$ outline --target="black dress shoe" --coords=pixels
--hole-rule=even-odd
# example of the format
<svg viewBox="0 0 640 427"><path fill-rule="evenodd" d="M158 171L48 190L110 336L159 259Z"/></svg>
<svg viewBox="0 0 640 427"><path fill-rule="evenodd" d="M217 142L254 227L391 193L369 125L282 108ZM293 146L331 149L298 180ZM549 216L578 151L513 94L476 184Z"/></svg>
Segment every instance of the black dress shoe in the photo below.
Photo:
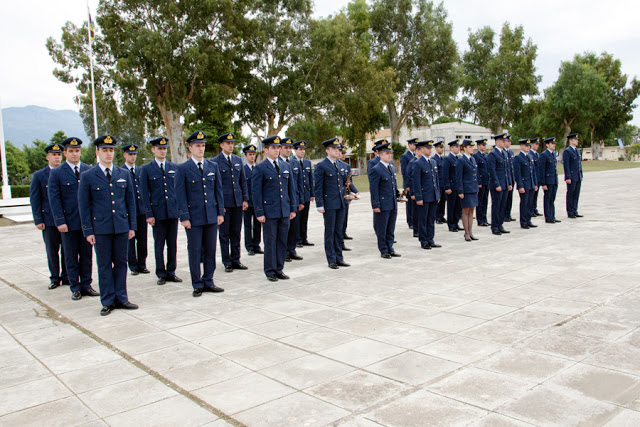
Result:
<svg viewBox="0 0 640 427"><path fill-rule="evenodd" d="M254 256L255 254L256 253L252 250L250 250L249 252L248 250L248 255L250 256Z"/></svg>
<svg viewBox="0 0 640 427"><path fill-rule="evenodd" d="M438 220L434 223L439 224L443 224L444 222L445 221Z"/></svg>
<svg viewBox="0 0 640 427"><path fill-rule="evenodd" d="M274 274L273 275L267 276L267 278L269 281L276 282L278 281L278 277Z"/></svg>
<svg viewBox="0 0 640 427"><path fill-rule="evenodd" d="M531 228L537 228L538 226L534 224L531 223L527 225Z"/></svg>
<svg viewBox="0 0 640 427"><path fill-rule="evenodd" d="M300 256L296 254L293 254L289 257L293 260L303 260L303 257Z"/></svg>
<svg viewBox="0 0 640 427"><path fill-rule="evenodd" d="M383 253L382 255L381 253L381 258L387 259L391 259L391 255L388 253Z"/></svg>
<svg viewBox="0 0 640 427"><path fill-rule="evenodd" d="M492 230L492 234L497 235L501 235L502 233L498 230Z"/></svg>
<svg viewBox="0 0 640 427"><path fill-rule="evenodd" d="M469 237L467 236L464 237L465 241L470 242L473 240Z"/></svg>
<svg viewBox="0 0 640 427"><path fill-rule="evenodd" d="M146 268L141 268L143 269L138 269L139 273L145 274L149 274L151 272Z"/></svg>
<svg viewBox="0 0 640 427"><path fill-rule="evenodd" d="M339 268L337 263L331 263L327 265L330 267L328 268L333 269L337 269Z"/></svg>
<svg viewBox="0 0 640 427"><path fill-rule="evenodd" d="M503 234L508 234L511 232L509 231L508 231L504 229L503 229L498 230Z"/></svg>
<svg viewBox="0 0 640 427"><path fill-rule="evenodd" d="M112 305L110 306L103 306L100 312L101 317L102 316L106 316L110 314L115 308L116 307Z"/></svg>
<svg viewBox="0 0 640 427"><path fill-rule="evenodd" d="M264 254L264 251L262 249L258 248L253 251L257 254Z"/></svg>
<svg viewBox="0 0 640 427"><path fill-rule="evenodd" d="M174 275L172 276L165 277L167 282L171 282L180 283L184 281L180 278Z"/></svg>
<svg viewBox="0 0 640 427"><path fill-rule="evenodd" d="M428 244L433 248L441 248L442 246L438 244L432 243Z"/></svg>
<svg viewBox="0 0 640 427"><path fill-rule="evenodd" d="M553 221L556 223L560 223L562 221L560 220L554 219Z"/></svg>
<svg viewBox="0 0 640 427"><path fill-rule="evenodd" d="M353 238L345 234L344 239L345 240L353 240Z"/></svg>
<svg viewBox="0 0 640 427"><path fill-rule="evenodd" d="M577 218L581 218L585 216L576 213L575 216Z"/></svg>
<svg viewBox="0 0 640 427"><path fill-rule="evenodd" d="M192 293L193 297L200 297L202 294L203 290L201 289L194 289Z"/></svg>
<svg viewBox="0 0 640 427"><path fill-rule="evenodd" d="M551 220L545 220L545 223L550 223L552 224L556 222L557 221Z"/></svg>
<svg viewBox="0 0 640 427"><path fill-rule="evenodd" d="M343 247L342 250L345 251L351 251L351 249L346 247Z"/></svg>
<svg viewBox="0 0 640 427"><path fill-rule="evenodd" d="M304 246L314 246L314 243L310 243L309 241L303 241L302 244Z"/></svg>
<svg viewBox="0 0 640 427"><path fill-rule="evenodd" d="M476 238L472 235L468 236L472 239L470 240L476 241L480 239Z"/></svg>
<svg viewBox="0 0 640 427"><path fill-rule="evenodd" d="M486 227L490 225L487 223L479 223L478 226L482 227Z"/></svg>
<svg viewBox="0 0 640 427"><path fill-rule="evenodd" d="M100 296L100 293L94 290L93 288L89 287L90 288L81 291L81 294L84 296L89 296L93 297Z"/></svg>
<svg viewBox="0 0 640 427"><path fill-rule="evenodd" d="M217 293L224 292L224 289L214 285L212 286L205 286L202 288L202 292L208 292Z"/></svg>
<svg viewBox="0 0 640 427"><path fill-rule="evenodd" d="M286 256L285 258L285 262L292 262L292 258L290 256Z"/></svg>
<svg viewBox="0 0 640 427"><path fill-rule="evenodd" d="M575 218L573 219L578 218L574 215L568 215L568 218Z"/></svg>
<svg viewBox="0 0 640 427"><path fill-rule="evenodd" d="M394 252L391 252L390 255L392 257L401 257L401 254L398 254Z"/></svg>
<svg viewBox="0 0 640 427"><path fill-rule="evenodd" d="M415 234L414 232L413 237L415 238L419 238L419 234Z"/></svg>
<svg viewBox="0 0 640 427"><path fill-rule="evenodd" d="M233 270L232 266L228 265L227 264L224 268L224 271L228 273L233 272Z"/></svg>
<svg viewBox="0 0 640 427"><path fill-rule="evenodd" d="M276 277L280 280L288 280L290 277L287 275L283 273L276 273Z"/></svg>
<svg viewBox="0 0 640 427"><path fill-rule="evenodd" d="M458 229L456 228L450 228L449 231L452 232L458 232Z"/></svg>
<svg viewBox="0 0 640 427"><path fill-rule="evenodd" d="M524 229L529 229L531 228L527 225L521 225L521 228Z"/></svg>
<svg viewBox="0 0 640 427"><path fill-rule="evenodd" d="M347 263L343 261L340 261L336 262L337 265L341 267L350 267L350 264Z"/></svg>
<svg viewBox="0 0 640 427"><path fill-rule="evenodd" d="M131 275L134 276L139 274L139 271L137 270L131 270Z"/></svg>
<svg viewBox="0 0 640 427"><path fill-rule="evenodd" d="M246 270L249 268L242 264L243 263L238 262L231 265L231 267L235 270Z"/></svg>
<svg viewBox="0 0 640 427"><path fill-rule="evenodd" d="M427 245L421 245L421 248L426 250L430 250L432 248L430 244L425 244Z"/></svg>
<svg viewBox="0 0 640 427"><path fill-rule="evenodd" d="M131 303L127 301L128 302L122 303L118 303L116 304L116 308L120 309L135 310L139 308L138 305Z"/></svg>
<svg viewBox="0 0 640 427"><path fill-rule="evenodd" d="M298 243L296 246L296 248L302 248L305 246L301 243Z"/></svg>
<svg viewBox="0 0 640 427"><path fill-rule="evenodd" d="M163 278L158 278L157 283L157 285L164 285L166 282L166 278L162 277Z"/></svg>
<svg viewBox="0 0 640 427"><path fill-rule="evenodd" d="M52 282L48 285L48 289L51 290L52 290L60 286L60 283L58 282Z"/></svg>

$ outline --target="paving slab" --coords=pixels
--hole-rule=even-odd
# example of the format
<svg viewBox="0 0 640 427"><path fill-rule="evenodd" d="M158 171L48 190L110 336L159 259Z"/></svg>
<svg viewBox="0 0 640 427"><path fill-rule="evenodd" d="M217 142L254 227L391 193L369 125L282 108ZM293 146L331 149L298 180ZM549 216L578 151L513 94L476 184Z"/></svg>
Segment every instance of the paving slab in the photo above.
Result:
<svg viewBox="0 0 640 427"><path fill-rule="evenodd" d="M504 426L590 425L633 426L640 424L640 270L639 249L640 203L632 197L622 200L612 190L622 181L640 181L640 169L586 174L579 208L586 217L574 220L562 216L565 188L560 185L556 207L562 223L550 225L535 217L536 230L521 230L516 223L505 224L511 235L494 236L481 227L474 232L480 240L469 245L459 233L447 233L444 224L436 227L436 241L444 246L434 251L422 251L405 223L404 209L399 210L395 249L404 257L383 261L375 249L369 194L351 205L348 233L354 237L344 257L353 267L328 270L322 245L322 217L314 210L310 213L309 239L317 245L298 250L305 260L285 264L290 280L269 283L263 275L261 256L241 255L249 270L226 273L218 267L214 279L225 293L192 298L184 232L179 231L177 275L186 281L157 286L153 274L127 277L130 300L141 306L137 311L118 311L101 318L99 298L72 301L66 285L50 291L42 235L31 223L0 228L0 392L0 425L206 425L217 427L248 425L418 426L435 425ZM147 262L150 270L155 269L152 253ZM474 260L468 269L459 260ZM94 264L94 287L99 287Z"/></svg>

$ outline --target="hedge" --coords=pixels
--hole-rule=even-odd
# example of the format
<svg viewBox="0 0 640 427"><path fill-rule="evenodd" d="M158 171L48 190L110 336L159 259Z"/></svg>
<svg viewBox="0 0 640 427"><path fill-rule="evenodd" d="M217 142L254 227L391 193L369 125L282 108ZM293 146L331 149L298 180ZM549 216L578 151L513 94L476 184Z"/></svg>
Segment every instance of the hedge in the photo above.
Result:
<svg viewBox="0 0 640 427"><path fill-rule="evenodd" d="M29 197L30 193L30 185L12 185L10 186L11 190L11 194L12 198ZM0 195L2 194L0 189Z"/></svg>

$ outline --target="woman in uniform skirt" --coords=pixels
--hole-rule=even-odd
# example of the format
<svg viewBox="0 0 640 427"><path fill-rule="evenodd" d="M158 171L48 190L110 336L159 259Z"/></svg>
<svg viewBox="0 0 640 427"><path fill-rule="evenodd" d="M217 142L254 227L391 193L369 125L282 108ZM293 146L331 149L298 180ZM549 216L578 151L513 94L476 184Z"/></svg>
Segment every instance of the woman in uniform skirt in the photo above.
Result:
<svg viewBox="0 0 640 427"><path fill-rule="evenodd" d="M477 164L475 160L472 156L475 143L471 140L464 140L462 143L462 155L458 162L456 169L456 175L457 191L461 201L463 226L465 231L464 237L466 241L479 240L473 236L472 229L474 210L478 203L478 193L479 189L477 168Z"/></svg>

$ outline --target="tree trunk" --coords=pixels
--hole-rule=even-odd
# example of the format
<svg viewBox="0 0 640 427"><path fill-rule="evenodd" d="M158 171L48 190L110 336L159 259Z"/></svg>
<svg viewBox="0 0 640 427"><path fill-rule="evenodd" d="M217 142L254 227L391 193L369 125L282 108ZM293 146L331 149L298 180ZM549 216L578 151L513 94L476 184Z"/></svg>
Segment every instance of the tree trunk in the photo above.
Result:
<svg viewBox="0 0 640 427"><path fill-rule="evenodd" d="M171 160L175 163L183 163L187 158L187 150L184 142L183 127L181 120L181 114L159 103L158 106L164 122L171 151Z"/></svg>
<svg viewBox="0 0 640 427"><path fill-rule="evenodd" d="M564 137L562 142L560 143L562 144L560 148L566 148L567 140L566 136L567 137L571 132L571 125L573 121L573 119L569 121L565 119L566 120L563 120L564 133Z"/></svg>
<svg viewBox="0 0 640 427"><path fill-rule="evenodd" d="M600 148L600 142L598 141L599 142L594 141L595 127L596 126L591 125L590 128L591 140L592 156L592 160L599 160Z"/></svg>
<svg viewBox="0 0 640 427"><path fill-rule="evenodd" d="M391 134L391 141L396 143L399 142L399 135L402 125L403 125L401 116L399 117L395 104L391 103L387 106L389 114L389 119Z"/></svg>

